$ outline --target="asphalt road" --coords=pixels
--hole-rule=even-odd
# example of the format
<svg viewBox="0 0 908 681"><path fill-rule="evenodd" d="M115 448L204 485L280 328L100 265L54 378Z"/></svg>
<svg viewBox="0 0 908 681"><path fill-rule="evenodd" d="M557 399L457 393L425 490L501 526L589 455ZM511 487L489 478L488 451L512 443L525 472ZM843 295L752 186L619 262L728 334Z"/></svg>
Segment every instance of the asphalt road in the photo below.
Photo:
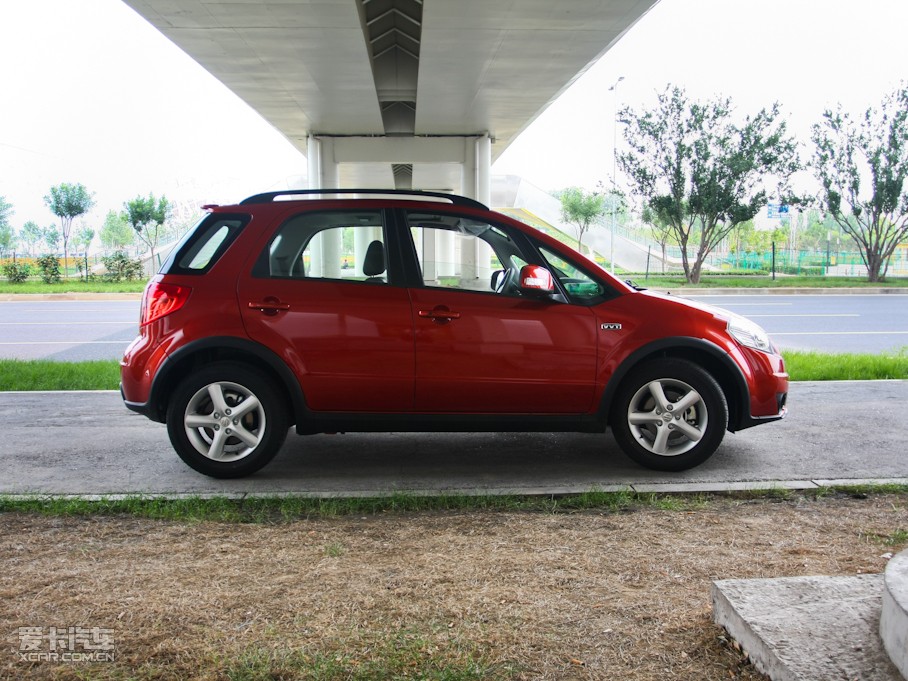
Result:
<svg viewBox="0 0 908 681"><path fill-rule="evenodd" d="M870 352L895 351L908 346L908 296L871 294L763 295L736 295L700 295L687 297L723 307L751 318L766 328L778 345L784 349L810 349L831 352ZM92 359L118 359L138 330L139 301L134 297L128 300L24 301L0 302L0 358L76 361Z"/></svg>
<svg viewBox="0 0 908 681"><path fill-rule="evenodd" d="M758 295L748 294L686 296L693 299L728 309L751 319L767 330L775 343L783 349L871 353L898 351L908 346L908 297L901 295L823 293L812 295Z"/></svg>
<svg viewBox="0 0 908 681"><path fill-rule="evenodd" d="M0 357L7 359L44 359L60 361L106 360L121 358L126 347L138 333L139 310L140 302L134 295L124 300L21 300L0 302Z"/></svg>
<svg viewBox="0 0 908 681"><path fill-rule="evenodd" d="M722 446L707 463L684 473L660 473L641 468L623 456L609 434L362 434L302 436L291 434L275 460L258 474L242 480L219 481L200 475L183 464L170 447L165 427L126 410L115 392L75 393L0 393L0 471L0 493L97 494L239 494L368 495L394 492L463 493L561 493L631 487L637 490L702 490L757 486L809 487L834 481L897 479L908 483L907 432L899 415L908 401L908 381L794 383L791 389L789 418L727 436Z"/></svg>

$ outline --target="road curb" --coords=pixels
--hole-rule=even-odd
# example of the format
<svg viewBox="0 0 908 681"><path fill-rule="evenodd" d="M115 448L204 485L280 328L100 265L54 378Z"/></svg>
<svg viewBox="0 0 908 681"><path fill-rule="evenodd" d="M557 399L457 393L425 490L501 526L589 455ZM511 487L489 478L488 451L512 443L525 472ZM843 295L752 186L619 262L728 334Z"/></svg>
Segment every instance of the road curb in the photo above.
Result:
<svg viewBox="0 0 908 681"><path fill-rule="evenodd" d="M240 501L248 499L289 498L320 499L368 498L460 496L506 496L555 497L596 493L678 494L754 492L782 492L815 490L838 487L875 487L908 485L908 478L875 478L867 479L776 481L764 481L721 483L652 483L610 484L599 486L577 486L510 488L475 488L340 490L328 492L296 491L250 492L154 492L90 494L44 493L0 493L0 500L24 501L45 500L119 501L149 499L159 500L222 499Z"/></svg>

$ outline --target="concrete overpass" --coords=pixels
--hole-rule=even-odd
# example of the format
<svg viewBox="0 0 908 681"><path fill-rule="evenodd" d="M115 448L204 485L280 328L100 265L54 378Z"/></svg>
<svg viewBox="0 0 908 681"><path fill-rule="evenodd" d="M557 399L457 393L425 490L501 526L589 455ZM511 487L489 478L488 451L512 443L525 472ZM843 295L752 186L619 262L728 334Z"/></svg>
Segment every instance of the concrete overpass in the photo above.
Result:
<svg viewBox="0 0 908 681"><path fill-rule="evenodd" d="M124 0L285 135L307 158L311 188L360 187L443 190L463 194L490 203L490 165L532 121L659 0Z"/></svg>

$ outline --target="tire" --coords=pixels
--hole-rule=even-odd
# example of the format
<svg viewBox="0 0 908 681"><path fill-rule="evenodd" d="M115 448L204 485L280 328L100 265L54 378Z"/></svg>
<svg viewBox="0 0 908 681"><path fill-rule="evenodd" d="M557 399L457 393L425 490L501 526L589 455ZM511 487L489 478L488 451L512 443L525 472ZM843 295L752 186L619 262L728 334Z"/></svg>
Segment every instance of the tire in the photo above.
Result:
<svg viewBox="0 0 908 681"><path fill-rule="evenodd" d="M651 361L634 370L621 384L611 411L613 432L618 444L629 457L642 466L659 471L680 471L695 467L708 459L722 442L728 423L728 405L721 387L709 373L687 360L664 358Z"/></svg>
<svg viewBox="0 0 908 681"><path fill-rule="evenodd" d="M171 443L182 460L196 471L215 478L238 478L254 473L271 461L284 442L289 426L287 412L273 383L245 365L230 363L221 363L207 366L187 377L173 392L168 406L166 422Z"/></svg>

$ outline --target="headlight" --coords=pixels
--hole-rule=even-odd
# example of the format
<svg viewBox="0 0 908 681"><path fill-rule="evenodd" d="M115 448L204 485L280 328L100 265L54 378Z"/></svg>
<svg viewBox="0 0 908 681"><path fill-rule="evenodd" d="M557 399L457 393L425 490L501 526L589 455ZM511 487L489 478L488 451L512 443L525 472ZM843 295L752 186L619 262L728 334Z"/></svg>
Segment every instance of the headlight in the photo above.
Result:
<svg viewBox="0 0 908 681"><path fill-rule="evenodd" d="M727 331L736 341L745 346L767 353L773 353L774 351L770 338L763 328L748 319L741 317L732 317L729 321L727 327Z"/></svg>

